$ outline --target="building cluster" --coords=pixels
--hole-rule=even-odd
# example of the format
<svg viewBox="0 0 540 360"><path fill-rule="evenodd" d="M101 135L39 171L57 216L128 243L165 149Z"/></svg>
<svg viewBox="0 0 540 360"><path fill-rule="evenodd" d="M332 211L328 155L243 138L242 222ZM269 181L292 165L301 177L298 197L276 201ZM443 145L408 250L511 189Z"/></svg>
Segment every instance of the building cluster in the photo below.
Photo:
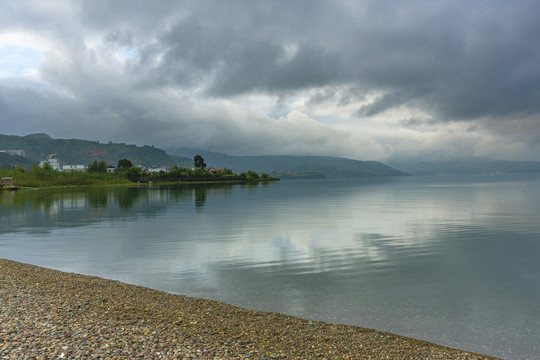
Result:
<svg viewBox="0 0 540 360"><path fill-rule="evenodd" d="M46 160L40 161L39 166L42 167L47 163L51 166L52 169L64 172L88 172L88 165L65 165L61 166L60 161L57 154L48 154ZM169 172L171 168L167 167L141 167L141 169L146 171L150 173ZM107 165L107 173L113 173L116 169L118 165Z"/></svg>
<svg viewBox="0 0 540 360"><path fill-rule="evenodd" d="M48 154L46 160L44 160L40 161L39 165L40 167L44 167L47 162L50 165L52 169L64 172L87 172L88 166L86 165L65 165L61 166L60 161L57 155L58 154Z"/></svg>
<svg viewBox="0 0 540 360"><path fill-rule="evenodd" d="M46 159L39 162L39 167L44 167L47 162L53 170L65 172L88 172L88 165L62 165L57 155L58 154L48 154ZM168 173L172 169L168 166L156 167L149 167L139 166L141 169L150 173L156 173L163 172ZM24 150L0 150L0 153L5 153L9 155L16 155L26 157ZM218 169L211 167L205 168L213 173L220 173L225 171L225 169ZM117 165L107 165L107 172L113 173L117 167Z"/></svg>

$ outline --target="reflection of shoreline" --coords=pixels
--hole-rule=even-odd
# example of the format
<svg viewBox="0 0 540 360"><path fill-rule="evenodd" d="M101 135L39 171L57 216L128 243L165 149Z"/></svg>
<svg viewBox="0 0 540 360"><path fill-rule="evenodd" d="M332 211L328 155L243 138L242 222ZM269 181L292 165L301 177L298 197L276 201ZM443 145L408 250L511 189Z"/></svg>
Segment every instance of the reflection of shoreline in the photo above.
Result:
<svg viewBox="0 0 540 360"><path fill-rule="evenodd" d="M15 193L16 192L8 191L0 191L1 196L1 200L2 200L0 204L3 205L12 205Z"/></svg>
<svg viewBox="0 0 540 360"><path fill-rule="evenodd" d="M232 192L235 185L227 184L193 184L195 185L141 187L135 186L125 187L62 189L48 189L24 192L2 192L0 199L0 212L2 216L1 223L7 225L3 232L17 231L13 224L26 228L43 227L55 228L59 224L68 224L73 227L86 225L106 219L112 219L142 216L154 216L158 212L164 211L171 203L192 202L199 210L203 208L208 200L217 197L229 196ZM11 231L6 229L12 227Z"/></svg>
<svg viewBox="0 0 540 360"><path fill-rule="evenodd" d="M0 259L0 282L4 284L0 296L3 306L0 322L5 329L17 328L4 334L4 342L7 348L17 348L17 353L32 356L38 348L40 354L53 358L90 357L98 352L101 357L123 356L136 357L159 353L171 358L275 358L311 358L324 356L328 358L368 358L377 359L400 358L461 359L496 359L488 356L479 355L422 341L359 327L318 322L279 314L247 310L219 302L176 295L99 278L66 273ZM79 335L74 338L70 331L51 332L50 323L65 329L76 328ZM18 314L23 303L25 311L14 323L14 314Z"/></svg>
<svg viewBox="0 0 540 360"><path fill-rule="evenodd" d="M145 190L139 190L132 188L118 188L112 189L95 188L83 190L43 190L28 192L20 192L16 194L8 201L3 200L0 209L2 216L2 222L7 225L5 231L11 232L16 231L18 226L26 229L33 228L41 228L52 230L59 226L66 226L73 227L86 226L105 219L123 218L137 216L149 216L161 211L166 207L166 203L162 201L152 201L147 198L153 195ZM145 202L145 206L135 206L141 202Z"/></svg>

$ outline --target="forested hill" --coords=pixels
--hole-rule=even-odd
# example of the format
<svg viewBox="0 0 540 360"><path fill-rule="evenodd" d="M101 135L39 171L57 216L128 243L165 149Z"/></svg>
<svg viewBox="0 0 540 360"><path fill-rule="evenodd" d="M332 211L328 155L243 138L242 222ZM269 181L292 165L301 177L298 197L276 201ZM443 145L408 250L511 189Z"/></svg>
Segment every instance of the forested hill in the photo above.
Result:
<svg viewBox="0 0 540 360"><path fill-rule="evenodd" d="M12 168L17 166L21 166L24 168L29 169L35 162L32 161L24 157L16 155L11 155L4 153L0 153L0 169L5 168Z"/></svg>
<svg viewBox="0 0 540 360"><path fill-rule="evenodd" d="M127 158L134 164L142 164L148 166L156 166L173 165L175 162L163 150L155 148L152 146L140 146L115 143L104 143L75 139L54 139L46 134L34 134L25 136L16 136L0 135L0 150L24 150L26 154L26 162L20 165L27 167L28 161L36 163L46 158L47 154L56 153L62 164L77 164L86 165L91 163L95 160L100 161L104 161L108 164L116 164L120 159ZM9 156L10 161L15 161L14 157ZM7 164L0 164L2 168Z"/></svg>
<svg viewBox="0 0 540 360"><path fill-rule="evenodd" d="M225 168L231 169L234 172L241 172L249 170L267 173L274 176L286 177L339 178L384 176L400 176L405 174L382 163L374 161L361 161L342 158L313 156L236 156L219 153L183 148L172 148L165 150L170 154L186 157L192 157L196 154L200 154L204 159L208 167Z"/></svg>

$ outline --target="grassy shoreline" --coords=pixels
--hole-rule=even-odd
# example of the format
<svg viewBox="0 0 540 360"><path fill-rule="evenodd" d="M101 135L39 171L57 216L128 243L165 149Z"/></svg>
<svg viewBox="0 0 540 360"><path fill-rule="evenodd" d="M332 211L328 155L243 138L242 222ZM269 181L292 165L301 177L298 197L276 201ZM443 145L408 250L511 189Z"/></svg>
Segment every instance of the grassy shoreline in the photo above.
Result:
<svg viewBox="0 0 540 360"><path fill-rule="evenodd" d="M115 185L126 186L142 184L164 185L220 183L255 183L273 181L279 181L279 179L265 174L260 175L252 170L237 175L228 170L218 174L203 168L191 169L175 167L169 172L149 173L135 166L127 169L120 169L110 173L106 171L106 165L103 161L104 171L80 172L61 172L50 167L44 168L34 165L29 172L21 168L7 169L0 169L0 179L9 178L9 184L5 184L3 179L0 188L10 187L42 188L92 186L106 186Z"/></svg>
<svg viewBox="0 0 540 360"><path fill-rule="evenodd" d="M491 359L495 358L446 347L427 342L359 327L319 322L273 313L247 310L220 302L171 294L101 278L62 272L8 260L0 259L0 357L18 359L81 358L110 358L125 359L138 358L165 359L417 359Z"/></svg>
<svg viewBox="0 0 540 360"><path fill-rule="evenodd" d="M267 183L273 181L280 181L276 178L262 180L262 179L252 181L240 180L217 180L213 179L207 180L188 180L166 181L144 182L133 182L128 180L116 182L101 182L82 184L50 184L39 186L21 186L15 185L16 189L4 188L0 187L0 191L29 190L52 189L69 189L84 188L107 187L120 187L153 186L168 186L191 185L202 185L209 184L207 185L224 184L224 185L231 184L252 184Z"/></svg>

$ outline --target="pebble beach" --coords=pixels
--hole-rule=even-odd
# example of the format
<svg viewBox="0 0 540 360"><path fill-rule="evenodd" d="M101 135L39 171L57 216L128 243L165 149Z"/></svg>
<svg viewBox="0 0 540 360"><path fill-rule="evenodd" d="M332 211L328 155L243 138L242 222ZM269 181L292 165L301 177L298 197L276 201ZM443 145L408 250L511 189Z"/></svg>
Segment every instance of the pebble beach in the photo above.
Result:
<svg viewBox="0 0 540 360"><path fill-rule="evenodd" d="M492 357L441 346L431 343L359 327L319 322L280 314L247 310L220 302L177 295L96 277L67 273L7 260L0 259L0 359L262 359L496 359Z"/></svg>

